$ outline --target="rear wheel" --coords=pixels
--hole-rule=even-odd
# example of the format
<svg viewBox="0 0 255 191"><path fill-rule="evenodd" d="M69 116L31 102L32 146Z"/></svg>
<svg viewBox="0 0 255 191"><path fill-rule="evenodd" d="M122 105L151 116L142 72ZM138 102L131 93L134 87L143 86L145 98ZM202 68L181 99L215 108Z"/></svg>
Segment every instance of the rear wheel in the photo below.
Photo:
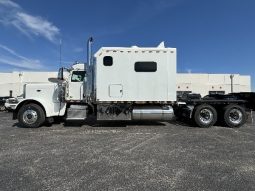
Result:
<svg viewBox="0 0 255 191"><path fill-rule="evenodd" d="M204 105L200 105L195 108L194 119L195 123L200 127L202 127L204 128L213 126L216 123L217 119L217 112L214 107L210 106L212 105L202 104Z"/></svg>
<svg viewBox="0 0 255 191"><path fill-rule="evenodd" d="M246 121L247 120L247 116L246 112L244 108L238 105L228 105L230 106L226 106L224 110L224 121L227 126L233 128L242 126Z"/></svg>
<svg viewBox="0 0 255 191"><path fill-rule="evenodd" d="M22 127L35 128L39 127L43 123L45 122L45 114L41 106L40 106L36 104L25 104L27 105L23 105L18 112L18 120L20 124Z"/></svg>

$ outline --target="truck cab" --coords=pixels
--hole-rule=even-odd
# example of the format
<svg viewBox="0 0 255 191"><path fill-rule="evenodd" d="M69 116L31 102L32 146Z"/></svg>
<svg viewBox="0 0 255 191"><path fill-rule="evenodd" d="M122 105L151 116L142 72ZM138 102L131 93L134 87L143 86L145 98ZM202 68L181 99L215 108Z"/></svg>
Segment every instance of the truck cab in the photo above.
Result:
<svg viewBox="0 0 255 191"><path fill-rule="evenodd" d="M23 89L23 93L22 97L18 99L18 103L16 103L14 108L13 118L16 119L16 118L20 121L22 126L31 127L35 127L40 126L47 118L52 122L53 117L62 116L66 114L68 103L76 102L80 103L83 98L83 82L85 74L84 68L84 64L76 63L69 68L60 68L59 72L58 77L54 78L49 78L49 82L45 83L36 84L30 83L24 85Z"/></svg>

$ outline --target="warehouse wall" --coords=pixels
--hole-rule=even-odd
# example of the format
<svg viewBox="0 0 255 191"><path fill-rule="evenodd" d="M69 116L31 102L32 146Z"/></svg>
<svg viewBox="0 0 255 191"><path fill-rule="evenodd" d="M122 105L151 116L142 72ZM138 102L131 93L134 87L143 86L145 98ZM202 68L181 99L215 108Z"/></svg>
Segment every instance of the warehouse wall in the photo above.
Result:
<svg viewBox="0 0 255 191"><path fill-rule="evenodd" d="M226 94L231 92L231 85L230 74L198 74L178 73L177 76L177 81L176 90L179 92L186 92L199 93L203 96L207 95L211 92L217 91L218 92L225 92ZM17 96L22 94L23 90L23 84L28 83L33 83L48 82L48 78L57 76L57 72L13 72L11 73L0 73L0 96L8 96L11 90L13 92L13 96ZM251 92L251 77L237 74L235 74L233 79L234 85L234 92Z"/></svg>
<svg viewBox="0 0 255 191"><path fill-rule="evenodd" d="M57 72L14 72L10 73L0 73L0 96L9 96L11 90L14 97L21 95L23 92L23 85L26 83L35 83L48 82L48 78L57 76Z"/></svg>
<svg viewBox="0 0 255 191"><path fill-rule="evenodd" d="M230 74L183 74L179 73L177 79L177 88L176 86L177 91L182 92L189 91L193 93L199 93L203 96L207 95L211 92L224 92L225 94L230 93L231 93L231 83ZM251 78L252 77L243 75L235 74L233 80L233 88L234 92L250 92L251 90Z"/></svg>

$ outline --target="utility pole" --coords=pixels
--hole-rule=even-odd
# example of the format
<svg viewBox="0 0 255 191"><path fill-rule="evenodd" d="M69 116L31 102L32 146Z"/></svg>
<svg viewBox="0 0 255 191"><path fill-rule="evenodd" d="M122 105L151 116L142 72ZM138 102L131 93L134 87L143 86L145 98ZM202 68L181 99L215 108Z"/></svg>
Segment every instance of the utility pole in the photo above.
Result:
<svg viewBox="0 0 255 191"><path fill-rule="evenodd" d="M233 93L234 92L233 87L233 82L234 74L232 74L230 75L231 83L231 93Z"/></svg>
<svg viewBox="0 0 255 191"><path fill-rule="evenodd" d="M59 47L59 68L62 67L62 39L60 39L60 40L59 44L60 42Z"/></svg>

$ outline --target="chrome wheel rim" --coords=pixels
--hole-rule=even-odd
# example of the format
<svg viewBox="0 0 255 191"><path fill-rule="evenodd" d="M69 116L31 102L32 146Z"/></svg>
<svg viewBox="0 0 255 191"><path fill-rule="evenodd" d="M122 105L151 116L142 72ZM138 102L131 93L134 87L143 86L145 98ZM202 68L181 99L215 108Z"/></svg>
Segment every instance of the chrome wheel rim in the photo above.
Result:
<svg viewBox="0 0 255 191"><path fill-rule="evenodd" d="M202 123L206 124L210 124L212 122L213 118L213 112L209 109L202 109L199 114L199 118Z"/></svg>
<svg viewBox="0 0 255 191"><path fill-rule="evenodd" d="M31 109L27 110L23 113L23 121L28 124L32 124L36 122L38 118L37 112Z"/></svg>
<svg viewBox="0 0 255 191"><path fill-rule="evenodd" d="M229 113L229 121L234 124L236 125L240 124L243 118L243 116L242 112L238 109L232 109Z"/></svg>

